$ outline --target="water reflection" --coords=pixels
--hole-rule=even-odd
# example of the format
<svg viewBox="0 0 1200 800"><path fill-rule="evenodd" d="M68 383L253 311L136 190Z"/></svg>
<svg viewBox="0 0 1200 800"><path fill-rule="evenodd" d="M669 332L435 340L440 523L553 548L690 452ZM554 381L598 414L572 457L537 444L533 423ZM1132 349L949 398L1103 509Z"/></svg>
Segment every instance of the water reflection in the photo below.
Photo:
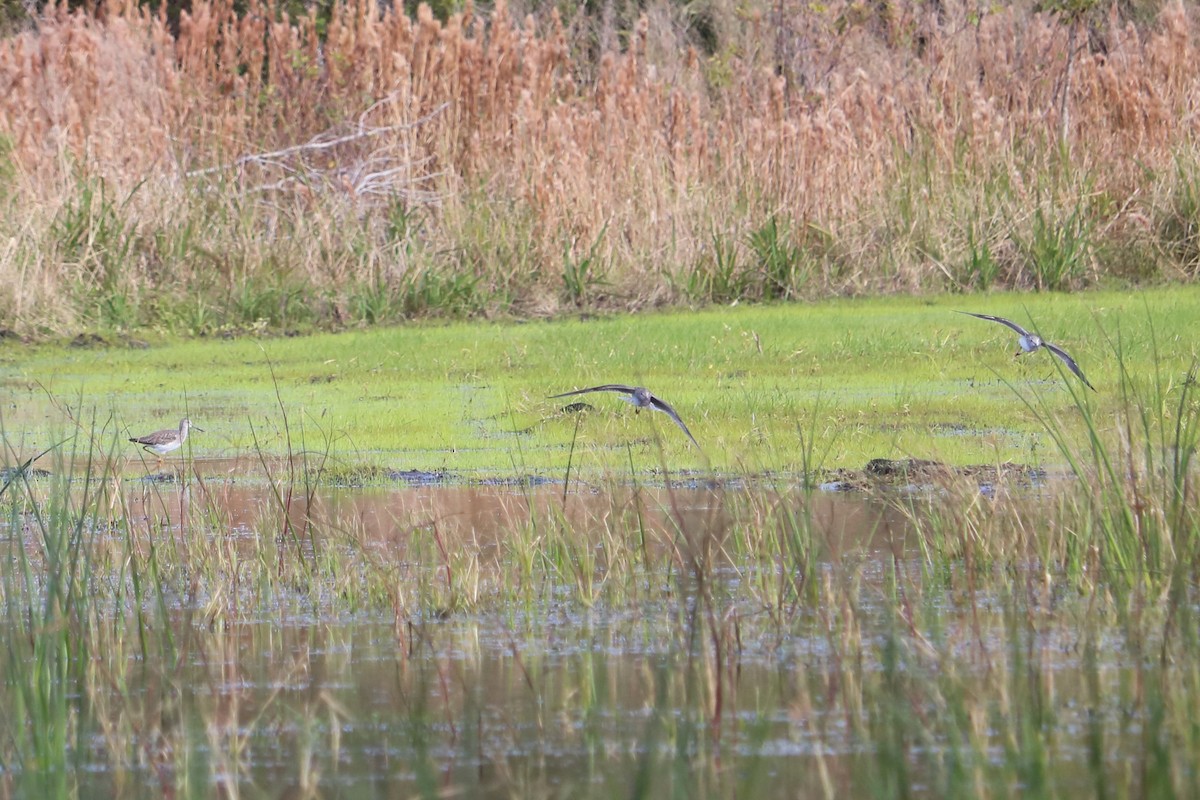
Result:
<svg viewBox="0 0 1200 800"><path fill-rule="evenodd" d="M123 714L135 730L154 728L160 763L131 770L143 788L177 785L190 768L197 786L214 785L223 797L255 793L283 797L312 785L325 797L409 797L417 794L627 796L638 786L686 796L813 796L858 794L868 787L862 768L874 758L868 727L841 684L849 676L871 683L884 667L874 655L848 671L818 618L795 625L766 652L743 655L718 684L704 646L689 643L687 631L660 625L653 614L631 616L601 612L552 620L543 626L523 627L507 613L399 626L363 619L332 624L291 624L285 620L208 630L193 626L180 631L183 650L178 663L138 662L142 685L136 706L106 708L101 698L94 718L83 721L93 738L92 748L80 754L82 794L113 794L112 749L128 750L128 741L104 738L114 726L102 714ZM1081 731L1098 717L1112 723L1114 749L1138 745L1140 722L1120 713L1134 669L1115 665L1100 673L1101 687L1113 700L1099 709L1077 675L1079 664L1054 658L1071 644L1057 632L1035 640L1035 650L1047 652L1059 724ZM1057 780L1063 788L1088 786L1086 754L1066 743ZM932 740L922 746L934 760L953 750L956 742ZM964 691L986 692L991 679L983 672L963 680ZM888 628L885 618L875 617L865 635L875 638ZM915 710L922 715L940 713L932 697ZM999 638L990 644L1001 658L1005 647Z"/></svg>
<svg viewBox="0 0 1200 800"><path fill-rule="evenodd" d="M907 514L893 501L860 493L812 492L788 488L630 486L574 487L564 495L561 485L534 486L429 484L400 487L345 488L322 486L277 489L261 481L194 479L165 483L139 483L124 492L130 518L170 525L185 519L197 500L234 536L258 530L282 530L284 510L293 529L353 529L358 540L374 545L402 548L414 531L433 529L455 545L494 551L514 530L554 521L583 537L599 541L605 533L646 530L653 543L665 544L679 535L722 538L748 514L793 516L811 526L827 557L849 550L874 550L904 536L911 528Z"/></svg>
<svg viewBox="0 0 1200 800"><path fill-rule="evenodd" d="M1084 658L1073 615L1056 613L1062 599L1030 581L1005 594L975 586L976 573L923 560L912 516L919 504L883 495L806 492L793 487L580 485L565 494L558 485L484 486L425 484L355 489L198 472L176 482L111 481L98 488L117 520L95 540L114 572L101 577L104 586L122 584L135 562L160 565L136 615L128 597L92 629L94 638L68 682L74 736L68 746L80 796L193 795L232 797L611 796L864 796L879 793L901 768L918 796L947 796L945 764L1003 761L1022 715L961 698L996 697L1019 708L1023 691L1054 710L1057 787L1090 787L1094 762L1079 741L1099 723L1107 734L1103 769L1122 769L1146 716L1130 711L1147 662L1118 639L1098 643ZM409 601L412 584L446 581L450 564L503 592L523 543L535 542L534 587L511 591L502 603L433 607ZM23 648L45 632L23 630L10 574L3 628L11 673L35 676L39 655ZM644 538L647 553L618 592L583 593L579 581L606 581L606 562ZM370 567L392 577L384 596L355 597L343 570ZM744 532L779 537L776 559L746 546ZM51 550L25 527L8 525L6 543ZM295 560L322 578L313 592L284 567ZM217 570L203 569L205 548L239 555ZM0 711L17 713L12 680L0 694ZM266 541L304 543L303 553ZM367 562L328 555L365 552ZM261 573L244 565L274 559Z"/></svg>

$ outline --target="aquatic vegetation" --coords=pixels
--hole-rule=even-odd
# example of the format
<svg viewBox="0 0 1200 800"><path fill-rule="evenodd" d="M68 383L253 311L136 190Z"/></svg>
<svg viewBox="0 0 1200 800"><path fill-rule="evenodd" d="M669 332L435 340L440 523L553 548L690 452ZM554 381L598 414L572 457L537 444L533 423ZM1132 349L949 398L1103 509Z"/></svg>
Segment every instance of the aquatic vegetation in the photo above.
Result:
<svg viewBox="0 0 1200 800"><path fill-rule="evenodd" d="M515 794L744 796L802 790L820 796L998 796L1013 792L1065 798L1103 786L1117 796L1186 795L1197 788L1195 715L1200 712L1198 588L1200 408L1193 365L1179 380L1164 361L1136 362L1124 327L1110 342L1118 386L1111 437L1079 383L1006 385L1042 426L1072 475L1029 484L998 482L984 493L972 476L892 462L913 483L881 484L862 494L822 492L787 475L727 479L672 473L650 481L631 458L624 473L575 484L332 488L321 480L332 440L281 459L261 452L257 480L227 479L190 457L174 483L129 480L114 472L120 446L103 416L53 452L49 476L18 471L3 496L0 641L1 788L6 794L207 795L291 786L294 792L439 794L446 791ZM276 427L292 431L293 409L281 402Z"/></svg>

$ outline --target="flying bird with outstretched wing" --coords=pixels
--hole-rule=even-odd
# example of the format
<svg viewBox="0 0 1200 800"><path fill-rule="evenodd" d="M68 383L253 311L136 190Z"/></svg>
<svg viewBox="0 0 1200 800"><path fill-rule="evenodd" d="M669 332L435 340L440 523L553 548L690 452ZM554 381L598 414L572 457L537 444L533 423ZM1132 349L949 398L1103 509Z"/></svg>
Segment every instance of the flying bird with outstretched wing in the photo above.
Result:
<svg viewBox="0 0 1200 800"><path fill-rule="evenodd" d="M1043 347L1059 358L1075 375L1079 377L1088 388L1095 392L1095 387L1089 382L1076 362L1068 353L1058 346L1045 341L1041 337L1026 330L1021 326L1007 319L996 316L963 311L957 312L981 319L998 323L1007 326L1019 335L1018 343L1021 349L1014 355L1018 356L1024 353L1031 353Z"/></svg>
<svg viewBox="0 0 1200 800"><path fill-rule="evenodd" d="M668 415L687 436L698 449L702 449L686 425L675 411L668 403L652 394L647 388L618 384L606 384L549 396L552 399L594 392L608 391L622 393L628 396L627 400L635 406L635 411L639 413L642 408L650 408L658 410Z"/></svg>

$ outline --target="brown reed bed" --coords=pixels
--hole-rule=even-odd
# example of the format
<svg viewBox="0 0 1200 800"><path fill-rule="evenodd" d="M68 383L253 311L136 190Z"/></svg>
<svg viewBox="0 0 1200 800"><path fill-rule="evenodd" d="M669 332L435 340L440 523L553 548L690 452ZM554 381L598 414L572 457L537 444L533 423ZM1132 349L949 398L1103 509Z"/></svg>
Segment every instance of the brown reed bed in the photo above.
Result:
<svg viewBox="0 0 1200 800"><path fill-rule="evenodd" d="M765 5L740 12L715 7L699 22L679 6L653 4L625 30L612 20L471 6L441 22L425 4L412 16L362 1L290 18L279 3L201 1L171 26L165 15L114 0L91 14L48 6L35 23L0 40L0 314L22 333L52 335L79 329L157 326L179 333L373 323L424 314L553 314L576 308L622 308L853 293L1001 288L1076 289L1104 280L1193 279L1199 262L1200 168L1191 136L1200 83L1193 68L1200 22L1184 4L1096 8L1075 18L1038 11L1028 2L986 9L953 0L935 6L904 0L874 11L852 3Z"/></svg>

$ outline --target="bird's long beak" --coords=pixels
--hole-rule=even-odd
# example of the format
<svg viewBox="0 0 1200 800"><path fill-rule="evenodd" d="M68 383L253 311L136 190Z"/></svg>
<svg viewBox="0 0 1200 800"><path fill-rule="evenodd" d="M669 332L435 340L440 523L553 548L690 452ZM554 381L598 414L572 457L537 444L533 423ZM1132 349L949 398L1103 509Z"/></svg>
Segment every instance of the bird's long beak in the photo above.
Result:
<svg viewBox="0 0 1200 800"><path fill-rule="evenodd" d="M193 425L192 427L191 425L191 430L202 432L206 432L202 429Z"/></svg>

